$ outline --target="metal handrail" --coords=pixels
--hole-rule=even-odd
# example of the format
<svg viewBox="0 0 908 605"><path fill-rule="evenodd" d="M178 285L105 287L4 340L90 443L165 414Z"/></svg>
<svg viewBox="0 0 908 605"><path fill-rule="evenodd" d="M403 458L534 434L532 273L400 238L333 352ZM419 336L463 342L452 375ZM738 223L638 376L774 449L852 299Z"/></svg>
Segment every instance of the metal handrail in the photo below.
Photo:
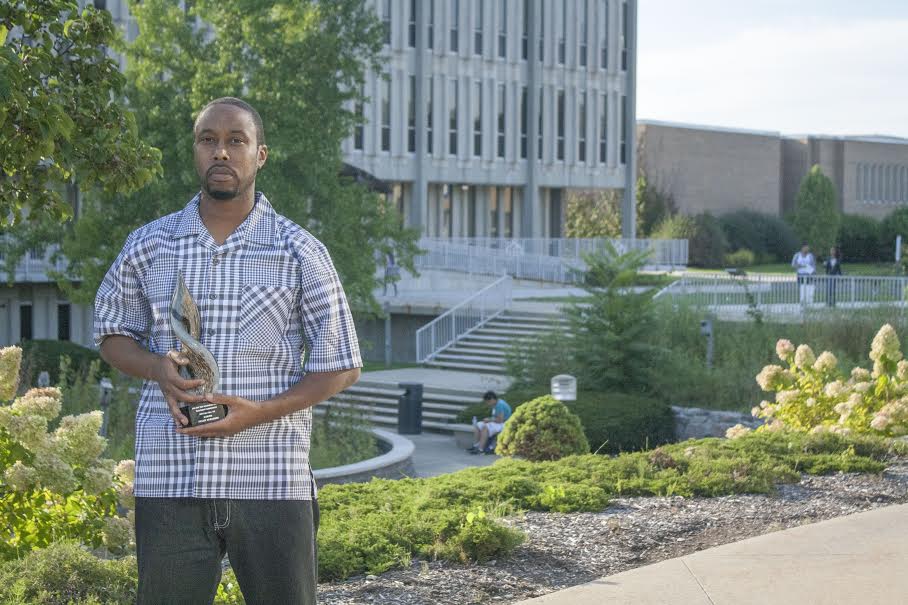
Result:
<svg viewBox="0 0 908 605"><path fill-rule="evenodd" d="M443 350L505 311L511 306L513 279L508 275L504 275L417 330L416 337L417 360L421 363L427 362Z"/></svg>

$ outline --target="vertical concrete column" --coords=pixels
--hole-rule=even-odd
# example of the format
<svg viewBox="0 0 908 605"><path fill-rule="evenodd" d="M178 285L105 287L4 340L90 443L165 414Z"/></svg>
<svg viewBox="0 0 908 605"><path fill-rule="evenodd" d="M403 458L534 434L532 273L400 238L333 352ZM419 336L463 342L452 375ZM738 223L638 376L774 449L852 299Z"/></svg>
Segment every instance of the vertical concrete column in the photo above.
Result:
<svg viewBox="0 0 908 605"><path fill-rule="evenodd" d="M414 67L415 73L415 104L416 138L414 160L414 176L409 224L420 227L424 235L428 235L427 180L427 167L428 157L426 123L427 116L426 107L426 61L432 61L432 56L426 57L426 33L428 9L424 1L415 2L416 43Z"/></svg>
<svg viewBox="0 0 908 605"><path fill-rule="evenodd" d="M540 13L543 8L538 0L525 0L532 3L528 18L528 30L527 85L528 97L527 101L528 143L526 166L526 183L522 202L523 206L520 233L521 237L534 237L539 235L535 229L536 218L539 204L538 165L538 118L541 107L539 102L540 72L541 67L538 55L539 35L539 26L542 22Z"/></svg>
<svg viewBox="0 0 908 605"><path fill-rule="evenodd" d="M627 34L628 60L626 78L626 111L623 117L627 134L626 145L625 185L622 206L622 237L634 240L636 233L636 114L635 108L636 102L637 31L637 0L627 0L627 17L628 21Z"/></svg>

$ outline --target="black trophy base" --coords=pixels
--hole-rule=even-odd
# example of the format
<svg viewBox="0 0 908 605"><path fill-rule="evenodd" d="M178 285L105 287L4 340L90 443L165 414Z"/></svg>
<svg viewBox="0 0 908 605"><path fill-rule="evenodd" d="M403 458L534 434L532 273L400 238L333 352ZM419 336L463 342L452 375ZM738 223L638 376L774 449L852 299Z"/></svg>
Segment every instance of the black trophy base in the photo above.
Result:
<svg viewBox="0 0 908 605"><path fill-rule="evenodd" d="M208 403L188 405L181 406L180 410L189 421L189 426L199 426L218 421L226 417L227 413L227 406L222 404Z"/></svg>

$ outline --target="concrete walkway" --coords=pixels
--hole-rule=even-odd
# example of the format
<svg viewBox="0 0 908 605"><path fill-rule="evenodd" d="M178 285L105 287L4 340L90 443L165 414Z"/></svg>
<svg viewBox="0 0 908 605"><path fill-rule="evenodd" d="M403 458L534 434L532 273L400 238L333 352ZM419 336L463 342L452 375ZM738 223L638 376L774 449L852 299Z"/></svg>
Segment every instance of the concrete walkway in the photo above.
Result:
<svg viewBox="0 0 908 605"><path fill-rule="evenodd" d="M492 390L499 392L505 392L511 382L510 378L501 375L417 367L372 371L363 373L360 379L361 383L376 382L395 385L405 382L423 383L424 388L445 389L475 393L476 403L480 403L482 395L485 391Z"/></svg>
<svg viewBox="0 0 908 605"><path fill-rule="evenodd" d="M412 456L412 463L417 477L430 477L453 472L476 466L489 466L500 457L496 455L473 455L458 447L453 436L435 433L424 432L419 435L403 435L413 443L415 447Z"/></svg>
<svg viewBox="0 0 908 605"><path fill-rule="evenodd" d="M522 602L526 605L872 605L908 603L908 575L904 572L908 559L908 505L888 507L757 537L606 577L593 582Z"/></svg>

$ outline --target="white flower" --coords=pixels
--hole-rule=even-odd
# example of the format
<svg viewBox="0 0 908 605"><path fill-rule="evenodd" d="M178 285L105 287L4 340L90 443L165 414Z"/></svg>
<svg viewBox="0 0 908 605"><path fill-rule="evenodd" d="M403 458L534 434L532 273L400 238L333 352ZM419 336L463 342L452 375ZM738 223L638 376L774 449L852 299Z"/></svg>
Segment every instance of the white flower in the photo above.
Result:
<svg viewBox="0 0 908 605"><path fill-rule="evenodd" d="M900 341L893 327L889 324L885 324L880 329L874 338L871 347L870 358L875 361L879 361L884 357L890 361L897 361L902 359L902 354L900 348Z"/></svg>
<svg viewBox="0 0 908 605"><path fill-rule="evenodd" d="M19 381L19 373L22 355L22 351L20 347L13 346L11 347L0 348L0 400L11 400L15 395Z"/></svg>
<svg viewBox="0 0 908 605"><path fill-rule="evenodd" d="M729 439L736 439L745 435L753 431L750 427L746 427L739 423L734 426L727 429L725 436Z"/></svg>
<svg viewBox="0 0 908 605"><path fill-rule="evenodd" d="M812 366L816 360L815 355L809 345L803 344L798 346L795 355L794 362L796 367L800 369L806 369Z"/></svg>
<svg viewBox="0 0 908 605"><path fill-rule="evenodd" d="M870 424L872 428L878 431L884 431L888 427L890 423L890 419L888 415L882 413L878 413L873 419Z"/></svg>
<svg viewBox="0 0 908 605"><path fill-rule="evenodd" d="M838 363L836 357L831 353L825 350L819 357L814 364L814 369L821 372L830 372L836 369Z"/></svg>
<svg viewBox="0 0 908 605"><path fill-rule="evenodd" d="M871 374L868 370L859 367L855 367L851 373L851 379L853 383L864 382L871 380Z"/></svg>
<svg viewBox="0 0 908 605"><path fill-rule="evenodd" d="M766 406L754 406L751 410L751 414L755 417L759 417Z"/></svg>
<svg viewBox="0 0 908 605"><path fill-rule="evenodd" d="M787 362L789 362L791 356L795 351L794 345L792 344L790 340L784 339L779 339L776 345L776 353L780 360Z"/></svg>
<svg viewBox="0 0 908 605"><path fill-rule="evenodd" d="M838 397L845 392L845 385L840 381L836 381L827 384L824 388L824 394L828 397L833 399Z"/></svg>
<svg viewBox="0 0 908 605"><path fill-rule="evenodd" d="M102 411L94 411L74 416L67 416L63 418L60 426L55 432L54 436L56 441L60 446L63 458L70 464L83 467L91 465L106 447L106 440L98 435L103 418Z"/></svg>
<svg viewBox="0 0 908 605"><path fill-rule="evenodd" d="M861 393L861 394L869 392L873 385L871 382L862 382L854 385L853 390L857 393Z"/></svg>
<svg viewBox="0 0 908 605"><path fill-rule="evenodd" d="M800 395L799 391L795 390L784 390L776 393L776 401L778 404L785 405L794 402Z"/></svg>
<svg viewBox="0 0 908 605"><path fill-rule="evenodd" d="M756 377L756 380L762 390L768 392L773 390L779 385L783 370L784 369L777 365L766 365Z"/></svg>

